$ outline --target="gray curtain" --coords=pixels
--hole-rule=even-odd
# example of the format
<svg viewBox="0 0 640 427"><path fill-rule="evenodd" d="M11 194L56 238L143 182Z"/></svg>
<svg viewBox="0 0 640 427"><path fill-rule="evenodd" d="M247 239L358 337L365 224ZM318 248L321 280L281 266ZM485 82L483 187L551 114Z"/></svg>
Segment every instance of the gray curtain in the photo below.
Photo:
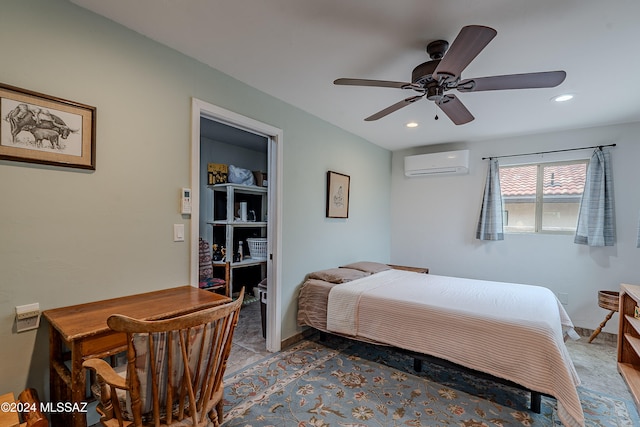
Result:
<svg viewBox="0 0 640 427"><path fill-rule="evenodd" d="M489 168L484 191L482 206L477 228L476 238L480 240L504 240L503 225L503 205L500 187L499 168L497 157L489 160Z"/></svg>
<svg viewBox="0 0 640 427"><path fill-rule="evenodd" d="M613 188L613 177L609 150L599 147L593 153L588 167L584 190L580 207L577 228L574 243L592 246L613 246L615 241L614 205Z"/></svg>

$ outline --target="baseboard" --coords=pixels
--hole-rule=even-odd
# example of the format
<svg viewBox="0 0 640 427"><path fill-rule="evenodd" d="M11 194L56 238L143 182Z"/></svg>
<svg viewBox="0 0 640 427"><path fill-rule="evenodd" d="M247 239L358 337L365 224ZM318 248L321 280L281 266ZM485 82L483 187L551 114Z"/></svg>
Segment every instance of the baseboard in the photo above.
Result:
<svg viewBox="0 0 640 427"><path fill-rule="evenodd" d="M286 339L281 341L281 349L285 349L307 338L317 332L314 328L308 328Z"/></svg>
<svg viewBox="0 0 640 427"><path fill-rule="evenodd" d="M617 345L618 335L613 333L604 332L600 332L594 339L594 341L602 341L613 345ZM588 339L595 331L592 329L578 327L574 327L575 331L583 338Z"/></svg>

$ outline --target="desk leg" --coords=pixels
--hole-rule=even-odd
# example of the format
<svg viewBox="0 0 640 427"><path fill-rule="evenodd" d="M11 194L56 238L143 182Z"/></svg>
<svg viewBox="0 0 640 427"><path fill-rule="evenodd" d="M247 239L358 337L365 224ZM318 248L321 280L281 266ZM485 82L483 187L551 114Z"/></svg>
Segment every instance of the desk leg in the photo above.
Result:
<svg viewBox="0 0 640 427"><path fill-rule="evenodd" d="M73 342L72 346L71 367L71 401L74 403L86 402L86 372L82 365L83 361L80 342ZM72 427L86 427L86 414L82 412L75 412L71 413Z"/></svg>
<svg viewBox="0 0 640 427"><path fill-rule="evenodd" d="M58 402L69 403L67 402L78 403L85 402L86 374L82 365L82 356L79 348L80 343L72 343L71 353L72 353L70 373L65 367L63 353L63 341L61 336L55 328L50 327L49 348L50 346L50 402L56 406ZM51 412L52 427L86 427L86 414L83 412Z"/></svg>
<svg viewBox="0 0 640 427"><path fill-rule="evenodd" d="M50 326L49 331L49 385L50 403L55 406L60 402L67 402L71 401L71 377L64 363L63 340L59 332L54 328ZM51 426L71 426L71 417L63 412L51 412Z"/></svg>
<svg viewBox="0 0 640 427"><path fill-rule="evenodd" d="M50 325L49 332L50 370L50 396L49 401L54 405L58 402L68 401L69 397L68 388L68 379L65 374L64 369L64 362L62 348L62 339L58 331ZM63 414L55 413L51 413L52 426L61 426L66 425Z"/></svg>

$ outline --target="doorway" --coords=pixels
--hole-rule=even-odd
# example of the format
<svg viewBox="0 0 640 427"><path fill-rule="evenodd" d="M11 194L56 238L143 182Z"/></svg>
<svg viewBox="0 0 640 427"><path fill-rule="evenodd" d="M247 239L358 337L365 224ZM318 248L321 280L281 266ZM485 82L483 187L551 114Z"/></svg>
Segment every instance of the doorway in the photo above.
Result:
<svg viewBox="0 0 640 427"><path fill-rule="evenodd" d="M267 245L266 275L268 283L268 289L266 305L266 349L271 352L279 351L281 347L280 267L281 227L281 198L282 130L194 98L192 102L192 147L191 180L193 211L191 219L191 285L197 287L199 280L199 237L207 234L207 230L201 228L208 227L207 218L202 218L198 208L205 197L204 191L210 191L201 171L201 138L203 127L211 125L237 135L251 135L249 144L266 144L265 158L267 165L268 199L267 205L268 219L266 228Z"/></svg>

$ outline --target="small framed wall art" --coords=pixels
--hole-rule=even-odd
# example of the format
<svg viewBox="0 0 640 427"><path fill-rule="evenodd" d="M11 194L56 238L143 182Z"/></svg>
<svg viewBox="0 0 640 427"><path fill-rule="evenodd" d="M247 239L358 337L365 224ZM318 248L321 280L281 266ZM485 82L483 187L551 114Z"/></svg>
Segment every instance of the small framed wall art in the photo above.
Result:
<svg viewBox="0 0 640 427"><path fill-rule="evenodd" d="M350 189L350 176L331 171L327 171L327 191L326 212L326 216L330 218L348 218Z"/></svg>
<svg viewBox="0 0 640 427"><path fill-rule="evenodd" d="M95 170L95 134L96 108L75 102L7 85L0 84L0 159Z"/></svg>

